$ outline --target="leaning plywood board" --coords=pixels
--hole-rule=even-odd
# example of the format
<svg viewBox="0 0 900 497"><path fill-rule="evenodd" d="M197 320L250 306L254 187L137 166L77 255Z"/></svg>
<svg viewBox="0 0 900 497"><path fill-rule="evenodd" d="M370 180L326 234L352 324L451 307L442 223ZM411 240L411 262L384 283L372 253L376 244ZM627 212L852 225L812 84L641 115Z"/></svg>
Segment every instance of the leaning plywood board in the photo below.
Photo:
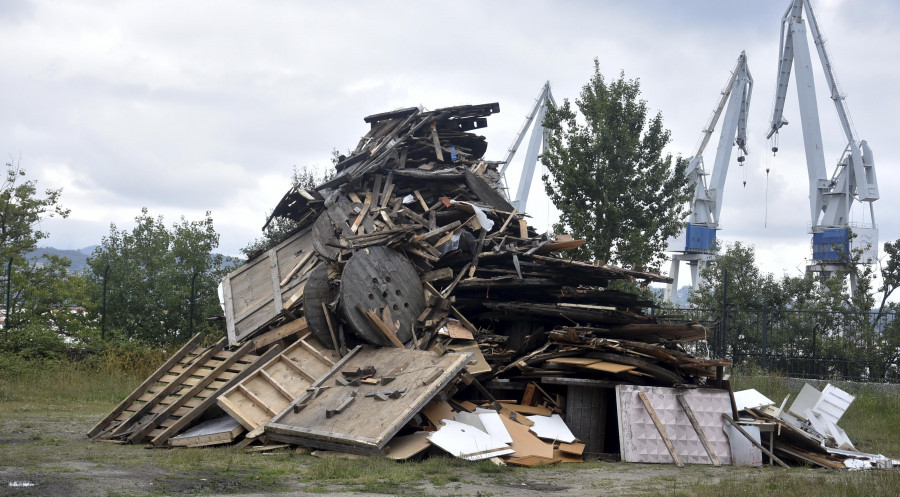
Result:
<svg viewBox="0 0 900 497"><path fill-rule="evenodd" d="M293 402L266 424L265 433L270 440L318 448L363 454L379 454L391 438L440 391L465 368L470 356L461 354L449 353L439 356L431 352L394 348L361 347L356 348L325 375L311 386L311 390Z"/></svg>
<svg viewBox="0 0 900 497"><path fill-rule="evenodd" d="M318 379L325 374L338 362L339 358L335 352L327 349L307 331L300 339L240 383L221 395L218 400L218 405L236 419L249 431L259 429L274 416L300 395Z"/></svg>
<svg viewBox="0 0 900 497"><path fill-rule="evenodd" d="M198 447L225 444L233 442L236 437L246 430L235 420L228 416L223 416L218 418L212 419L199 424L187 430L180 435L172 438L168 441L168 445L178 447Z"/></svg>
<svg viewBox="0 0 900 497"><path fill-rule="evenodd" d="M272 249L257 256L225 277L222 282L227 331L230 345L242 341L282 314L285 303L290 301L302 289L308 272L316 262L312 245L311 229L307 228L296 233Z"/></svg>
<svg viewBox="0 0 900 497"><path fill-rule="evenodd" d="M650 415L638 396L638 392L643 392L651 403L661 423L664 427L680 459L686 463L701 464L712 464L710 458L688 416L676 397L681 393L690 406L712 449L723 465L730 465L732 461L730 446L724 427L722 413L731 413L730 394L725 390L703 389L680 390L671 388L630 385L616 385L616 392L621 458L627 462L671 463L673 460Z"/></svg>

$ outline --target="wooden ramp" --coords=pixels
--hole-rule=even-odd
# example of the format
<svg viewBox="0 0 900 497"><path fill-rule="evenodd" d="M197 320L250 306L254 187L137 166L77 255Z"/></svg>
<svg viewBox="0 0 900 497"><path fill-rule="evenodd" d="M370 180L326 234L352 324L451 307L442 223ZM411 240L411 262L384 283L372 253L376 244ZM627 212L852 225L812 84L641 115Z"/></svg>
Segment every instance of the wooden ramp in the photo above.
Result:
<svg viewBox="0 0 900 497"><path fill-rule="evenodd" d="M432 352L395 348L377 348L360 346L352 351L324 376L311 385L303 395L292 402L265 425L265 433L269 440L311 447L362 454L381 454L388 441L443 388L463 371L470 358L470 354L447 353L441 356Z"/></svg>
<svg viewBox="0 0 900 497"><path fill-rule="evenodd" d="M300 339L239 383L218 397L218 405L251 432L262 427L273 417L304 392L317 380L325 374L339 361L339 357L334 351L328 350L307 330Z"/></svg>
<svg viewBox="0 0 900 497"><path fill-rule="evenodd" d="M263 356L252 354L253 345L249 343L234 351L225 350L226 338L209 347L198 347L202 337L198 335L193 338L104 418L87 433L91 439L117 440L138 443L150 438L154 445L159 445L186 428L193 421L208 408L212 406L220 393L237 383L280 352L280 348L274 347Z"/></svg>

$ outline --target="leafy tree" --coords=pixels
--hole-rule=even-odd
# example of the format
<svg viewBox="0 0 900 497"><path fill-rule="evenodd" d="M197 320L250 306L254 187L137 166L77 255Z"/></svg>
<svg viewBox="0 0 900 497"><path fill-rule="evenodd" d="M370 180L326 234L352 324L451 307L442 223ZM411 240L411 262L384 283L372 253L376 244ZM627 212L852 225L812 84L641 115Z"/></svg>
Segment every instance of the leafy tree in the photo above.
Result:
<svg viewBox="0 0 900 497"><path fill-rule="evenodd" d="M48 234L39 228L41 221L54 216L67 217L70 212L59 204L62 189L47 189L41 194L38 189L36 180L26 179L26 173L17 162L9 161L6 165L6 176L0 188L0 260L3 264L0 279L3 295L0 305L6 306L6 290L8 284L10 301L0 348L25 356L57 355L68 345L84 343L84 333L92 328L90 318L83 310L86 299L83 276L69 272L70 261L64 257L48 256L41 260L32 260L27 257Z"/></svg>
<svg viewBox="0 0 900 497"><path fill-rule="evenodd" d="M96 286L102 288L102 280L108 268L107 287L106 324L109 331L124 338L159 344L178 343L187 339L191 325L190 295L193 280L196 294L194 310L193 331L200 331L211 326L206 318L222 315L216 290L220 279L231 268L223 267L224 257L213 253L219 242L219 236L216 232L209 212L200 221L188 221L183 217L170 228L165 227L162 215L154 219L144 207L140 215L135 218L136 224L132 231L120 230L112 223L109 233L88 260Z"/></svg>
<svg viewBox="0 0 900 497"><path fill-rule="evenodd" d="M68 216L69 211L58 204L62 189L46 189L42 198L38 192L35 180L25 180L26 172L16 163L11 161L6 163L7 174L0 189L0 260L7 262L12 257L15 263L23 263L27 253L33 251L40 240L47 238L48 233L37 228L41 220L58 215L64 218Z"/></svg>
<svg viewBox="0 0 900 497"><path fill-rule="evenodd" d="M298 226L295 221L285 218L274 218L262 232L262 236L254 240L239 250L249 259L263 251L273 248L296 230ZM310 190L336 176L336 171L330 170L320 177L305 166L299 170L294 166L291 178L292 186ZM336 149L332 153L332 163L336 164L340 158Z"/></svg>
<svg viewBox="0 0 900 497"><path fill-rule="evenodd" d="M639 79L627 80L622 72L617 80L608 83L599 70L599 61L594 59L594 75L583 88L574 108L567 98L560 108L549 108L543 124L549 132L548 148L541 158L550 173L543 176L546 192L562 214L555 230L571 232L586 241L579 255L628 267L658 270L665 258L664 251L667 239L676 236L683 228L683 219L690 194L685 170L688 161L662 152L670 140L670 132L664 128L661 112L649 118L646 101L638 99L640 92Z"/></svg>
<svg viewBox="0 0 900 497"><path fill-rule="evenodd" d="M886 242L884 246L884 251L887 256L887 260L881 268L882 283L878 290L882 294L882 298L876 318L876 322L880 321L887 307L888 300L892 293L900 287L900 239L893 242Z"/></svg>

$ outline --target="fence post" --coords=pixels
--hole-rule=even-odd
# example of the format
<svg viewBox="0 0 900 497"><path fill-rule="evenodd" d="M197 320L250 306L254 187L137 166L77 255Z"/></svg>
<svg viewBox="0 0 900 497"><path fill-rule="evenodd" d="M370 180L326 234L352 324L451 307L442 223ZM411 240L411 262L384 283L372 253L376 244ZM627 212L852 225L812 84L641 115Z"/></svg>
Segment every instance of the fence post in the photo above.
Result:
<svg viewBox="0 0 900 497"><path fill-rule="evenodd" d="M727 324L728 306L727 297L728 275L727 270L723 270L723 292L722 317L719 344L719 358L724 358L727 350L726 342L727 338Z"/></svg>
<svg viewBox="0 0 900 497"><path fill-rule="evenodd" d="M191 294L190 301L188 337L193 336L193 322L195 302L195 285L196 279L199 273L194 271L191 281Z"/></svg>
<svg viewBox="0 0 900 497"><path fill-rule="evenodd" d="M6 315L4 319L4 327L7 331L12 328L12 324L11 291L11 277L13 258L10 258L8 262L7 271L6 305L5 311Z"/></svg>
<svg viewBox="0 0 900 497"><path fill-rule="evenodd" d="M103 282L102 294L101 325L101 338L104 342L106 339L106 320L107 314L106 310L107 294L107 289L108 273L110 268L109 264L107 264L104 271Z"/></svg>
<svg viewBox="0 0 900 497"><path fill-rule="evenodd" d="M763 370L768 370L768 352L767 348L768 344L767 342L768 334L768 308L764 304L762 315L763 325L762 332L762 366Z"/></svg>

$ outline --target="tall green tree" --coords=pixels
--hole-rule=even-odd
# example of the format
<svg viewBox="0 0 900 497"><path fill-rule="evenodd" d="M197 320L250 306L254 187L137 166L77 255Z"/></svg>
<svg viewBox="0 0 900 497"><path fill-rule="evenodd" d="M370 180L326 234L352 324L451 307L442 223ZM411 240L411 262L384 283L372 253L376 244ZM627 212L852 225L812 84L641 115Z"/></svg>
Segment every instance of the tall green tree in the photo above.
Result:
<svg viewBox="0 0 900 497"><path fill-rule="evenodd" d="M82 311L87 297L82 276L69 273L70 260L49 255L39 260L29 259L27 254L35 250L39 242L50 235L40 227L41 221L54 216L67 217L70 211L59 204L62 189L48 189L39 192L36 180L27 179L26 171L17 162L9 161L6 165L6 176L0 187L0 285L3 291L0 303L5 309L8 288L9 304L0 348L26 356L53 355L62 351L66 344L80 344L83 340L83 332L90 327L90 318Z"/></svg>
<svg viewBox="0 0 900 497"><path fill-rule="evenodd" d="M543 153L542 161L549 171L543 177L547 194L561 213L556 229L586 239L579 255L628 267L658 270L665 259L666 241L681 232L690 192L685 172L687 161L663 152L670 139L670 132L664 128L661 112L649 117L646 100L639 99L640 83L638 79L628 80L622 72L618 79L608 82L600 72L599 61L595 58L593 75L573 105L567 98L559 108L550 107L543 123L549 133L548 149Z"/></svg>
<svg viewBox="0 0 900 497"><path fill-rule="evenodd" d="M101 288L108 266L106 306L106 325L110 333L128 339L134 339L147 343L170 344L186 340L192 327L195 332L211 327L206 318L223 315L217 297L217 287L221 278L227 271L222 254L214 254L220 240L208 211L202 220L188 221L183 217L169 228L165 224L162 216L153 218L145 207L135 219L135 227L130 231L117 229L114 223L88 262L97 288ZM192 323L190 303L192 283L196 292Z"/></svg>

